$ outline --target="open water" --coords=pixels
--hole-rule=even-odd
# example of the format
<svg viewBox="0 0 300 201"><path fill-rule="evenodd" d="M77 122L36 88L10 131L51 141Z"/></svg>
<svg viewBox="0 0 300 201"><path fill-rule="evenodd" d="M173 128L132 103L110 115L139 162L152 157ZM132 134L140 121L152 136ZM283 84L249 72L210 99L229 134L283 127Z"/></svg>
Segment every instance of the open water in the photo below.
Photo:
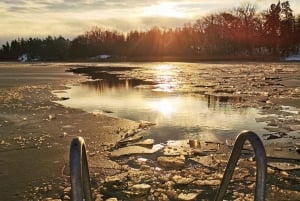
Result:
<svg viewBox="0 0 300 201"><path fill-rule="evenodd" d="M232 105L242 100L240 98L211 96L204 93L199 93L199 90L195 90L195 86L199 88L206 88L214 86L213 82L203 81L203 73L207 74L216 67L226 68L230 67L223 64L204 64L182 63L109 63L107 64L86 64L74 65L73 69L78 68L85 68L85 70L80 72L89 77L88 81L76 86L72 86L64 93L57 93L61 97L68 97L69 99L59 102L68 107L79 108L92 113L101 113L116 117L129 119L137 121L148 121L157 124L144 133L149 138L154 139L156 143L165 142L169 140L192 139L197 139L203 141L223 141L229 138L234 138L241 130L251 130L261 134L266 132L263 128L265 124L256 122L254 118L261 117L258 110L254 108L237 108Z"/></svg>

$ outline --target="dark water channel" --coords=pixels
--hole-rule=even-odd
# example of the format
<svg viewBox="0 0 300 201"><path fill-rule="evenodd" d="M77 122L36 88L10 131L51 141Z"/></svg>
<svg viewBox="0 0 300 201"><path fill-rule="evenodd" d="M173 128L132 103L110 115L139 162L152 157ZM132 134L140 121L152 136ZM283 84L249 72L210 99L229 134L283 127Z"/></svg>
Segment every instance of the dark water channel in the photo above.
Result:
<svg viewBox="0 0 300 201"><path fill-rule="evenodd" d="M232 102L240 100L224 97L216 97L203 95L190 92L188 84L181 81L188 78L182 74L173 75L181 66L172 67L159 65L154 63L149 66L133 67L110 67L105 66L76 68L70 70L73 72L82 74L88 76L89 80L77 86L73 86L64 93L57 94L62 97L68 97L68 100L60 101L65 106L82 109L88 112L97 113L103 113L107 115L139 121L142 120L157 124L144 134L149 138L153 138L156 143L165 142L169 140L192 139L215 141L222 141L228 138L233 138L242 130L247 129L260 133L264 132L263 125L256 122L255 118L260 116L257 109L251 108L237 108L232 106ZM186 84L186 90L177 90Z"/></svg>

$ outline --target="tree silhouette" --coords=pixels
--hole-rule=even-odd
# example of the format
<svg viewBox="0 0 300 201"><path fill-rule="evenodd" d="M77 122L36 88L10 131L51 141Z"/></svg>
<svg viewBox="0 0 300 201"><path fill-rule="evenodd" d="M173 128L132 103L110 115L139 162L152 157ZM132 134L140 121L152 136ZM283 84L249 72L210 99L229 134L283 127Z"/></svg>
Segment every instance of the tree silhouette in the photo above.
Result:
<svg viewBox="0 0 300 201"><path fill-rule="evenodd" d="M157 27L142 31L133 30L127 33L122 33L112 30L106 30L98 27L94 27L90 30L76 37L71 41L60 36L56 37L49 36L44 39L32 38L24 39L24 38L13 40L4 44L0 50L0 58L7 60L16 60L21 54L26 54L31 58L47 60L82 59L99 58L98 55L107 54L117 58L149 58L156 57L156 58L168 56L182 58L234 58L277 58L284 57L299 52L300 36L300 15L295 17L289 1L279 2L271 5L268 10L258 13L254 5L249 3L245 3L238 7L233 9L217 13L213 13L196 20L194 23L186 23L181 27L164 29Z"/></svg>

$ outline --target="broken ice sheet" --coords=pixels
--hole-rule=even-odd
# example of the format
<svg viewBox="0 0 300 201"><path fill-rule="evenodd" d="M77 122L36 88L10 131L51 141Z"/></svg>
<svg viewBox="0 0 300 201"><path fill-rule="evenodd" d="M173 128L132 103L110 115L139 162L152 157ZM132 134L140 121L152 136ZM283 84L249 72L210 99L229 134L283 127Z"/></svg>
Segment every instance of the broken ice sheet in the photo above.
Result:
<svg viewBox="0 0 300 201"><path fill-rule="evenodd" d="M198 156L196 157L190 158L190 160L203 165L209 167L211 167L215 165L214 161L212 156Z"/></svg>
<svg viewBox="0 0 300 201"><path fill-rule="evenodd" d="M264 134L262 135L264 139L264 140L268 140L282 138L286 136L287 136L287 134L282 132L276 132L278 133L274 133Z"/></svg>
<svg viewBox="0 0 300 201"><path fill-rule="evenodd" d="M152 148L154 144L154 140L152 139L148 139L138 142L134 143L134 145L142 146L145 147Z"/></svg>
<svg viewBox="0 0 300 201"><path fill-rule="evenodd" d="M299 114L299 112L297 108L296 107L286 106L281 106L281 111L290 113L295 114Z"/></svg>
<svg viewBox="0 0 300 201"><path fill-rule="evenodd" d="M164 146L160 144L155 144L152 148L148 148L140 146L131 146L125 147L112 151L110 156L113 157L117 157L129 155L136 154L151 154L156 152L162 149Z"/></svg>
<svg viewBox="0 0 300 201"><path fill-rule="evenodd" d="M167 145L164 150L164 155L167 156L176 156L185 155L189 155L193 152L192 151L190 147L189 142L188 140L180 140L176 141L170 140L167 143Z"/></svg>
<svg viewBox="0 0 300 201"><path fill-rule="evenodd" d="M293 170L298 170L300 169L300 165L298 164L283 162L268 162L268 166L284 171Z"/></svg>

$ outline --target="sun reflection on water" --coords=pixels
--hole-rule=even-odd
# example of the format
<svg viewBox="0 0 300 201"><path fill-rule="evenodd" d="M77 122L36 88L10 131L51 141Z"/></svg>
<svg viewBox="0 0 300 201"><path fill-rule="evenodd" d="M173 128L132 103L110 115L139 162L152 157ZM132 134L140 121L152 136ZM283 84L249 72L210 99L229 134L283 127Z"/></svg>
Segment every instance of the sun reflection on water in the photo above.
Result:
<svg viewBox="0 0 300 201"><path fill-rule="evenodd" d="M190 75L196 71L188 71L175 64L164 64L160 65L154 64L152 66L143 68L139 73L146 74L147 81L136 79L131 79L124 76L122 79L114 74L106 73L98 74L99 81L88 82L78 86L71 87L66 94L58 94L58 96L66 96L71 98L60 103L70 107L79 108L89 112L100 111L109 111L111 112L107 115L129 119L136 121L143 120L156 123L156 126L149 130L154 139L160 141L172 139L181 139L185 138L196 139L222 139L225 137L235 136L240 130L249 129L256 131L254 132L262 131L264 125L257 125L255 118L259 116L257 109L238 109L231 106L230 101L238 102L243 100L232 100L226 97L205 96L200 94L186 93L181 93L182 86L189 86L190 80ZM152 86L146 87L139 88L139 86ZM133 71L130 73L137 73Z"/></svg>
<svg viewBox="0 0 300 201"><path fill-rule="evenodd" d="M154 110L160 112L161 114L165 116L169 116L173 113L175 112L175 107L173 106L175 106L173 102L169 101L166 99L162 99L158 100L154 102L150 103L150 107Z"/></svg>
<svg viewBox="0 0 300 201"><path fill-rule="evenodd" d="M176 70L174 70L175 67L171 65L165 64L161 65L159 65L154 68L156 69L154 81L158 83L155 90L155 91L170 92L174 91L177 87L178 83Z"/></svg>
<svg viewBox="0 0 300 201"><path fill-rule="evenodd" d="M161 64L163 65L159 65L155 66L156 70L163 71L167 71L172 69L173 67L174 69L174 66L167 64Z"/></svg>

